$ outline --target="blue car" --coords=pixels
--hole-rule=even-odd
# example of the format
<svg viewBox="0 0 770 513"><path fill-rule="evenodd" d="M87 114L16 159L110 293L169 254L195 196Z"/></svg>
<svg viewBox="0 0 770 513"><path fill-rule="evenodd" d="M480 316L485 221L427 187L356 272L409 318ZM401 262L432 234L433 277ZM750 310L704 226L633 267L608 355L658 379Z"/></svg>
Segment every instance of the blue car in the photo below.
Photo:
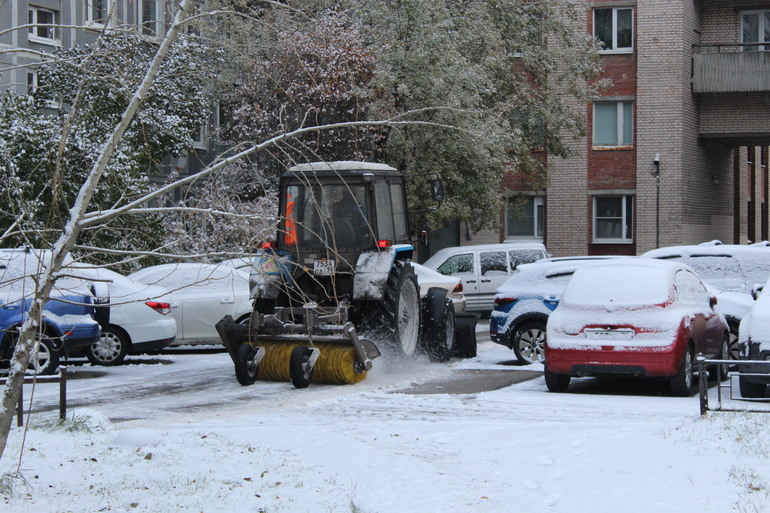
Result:
<svg viewBox="0 0 770 513"><path fill-rule="evenodd" d="M92 344L100 340L101 330L97 319L97 311L89 283L75 278L63 277L58 279L44 308L42 326L37 336L39 347L30 364L30 368L40 374L53 374L57 370L60 356ZM26 320L35 290L35 278L50 260L50 252L35 250L5 250L0 250L0 370L9 368L22 323Z"/></svg>
<svg viewBox="0 0 770 513"><path fill-rule="evenodd" d="M558 305L561 295L575 270L581 266L611 257L600 256L598 257L573 257L547 258L532 263L519 265L508 280L497 289L489 323L491 340L512 349L518 361L523 364L543 363L546 326L548 317Z"/></svg>

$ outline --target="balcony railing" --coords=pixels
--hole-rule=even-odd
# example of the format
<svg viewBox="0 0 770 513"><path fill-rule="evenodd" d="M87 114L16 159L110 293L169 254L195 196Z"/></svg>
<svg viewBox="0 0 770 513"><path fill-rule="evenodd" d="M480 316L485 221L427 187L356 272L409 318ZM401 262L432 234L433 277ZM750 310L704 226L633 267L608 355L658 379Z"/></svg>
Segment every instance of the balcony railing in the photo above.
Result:
<svg viewBox="0 0 770 513"><path fill-rule="evenodd" d="M770 43L720 43L718 44L709 44L693 45L693 71L692 84L694 93L727 93L750 92L770 92Z"/></svg>

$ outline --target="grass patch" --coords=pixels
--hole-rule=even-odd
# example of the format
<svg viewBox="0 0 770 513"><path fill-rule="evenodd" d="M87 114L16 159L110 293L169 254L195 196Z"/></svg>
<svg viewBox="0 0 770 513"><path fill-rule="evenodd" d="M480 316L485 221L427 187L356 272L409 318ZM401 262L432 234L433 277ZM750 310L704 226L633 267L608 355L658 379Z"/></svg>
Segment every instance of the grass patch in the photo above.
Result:
<svg viewBox="0 0 770 513"><path fill-rule="evenodd" d="M60 431L69 432L85 432L89 433L93 432L93 425L91 416L85 413L73 413L69 416L67 416L63 419L57 417L55 419L43 422L42 428L50 432Z"/></svg>
<svg viewBox="0 0 770 513"><path fill-rule="evenodd" d="M8 497L12 496L22 488L26 491L30 488L29 482L24 474L19 471L4 473L0 478L0 495Z"/></svg>

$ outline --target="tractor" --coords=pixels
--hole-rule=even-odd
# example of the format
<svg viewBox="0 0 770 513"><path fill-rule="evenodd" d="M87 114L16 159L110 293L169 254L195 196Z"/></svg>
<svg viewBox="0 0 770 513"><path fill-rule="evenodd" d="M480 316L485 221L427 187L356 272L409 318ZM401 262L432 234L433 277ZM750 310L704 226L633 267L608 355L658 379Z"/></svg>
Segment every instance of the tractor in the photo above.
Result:
<svg viewBox="0 0 770 513"><path fill-rule="evenodd" d="M253 384L257 379L291 381L296 388L306 388L311 382L345 384L360 382L382 351L371 339L385 342L392 351L408 356L424 351L432 361L447 361L455 352L455 331L465 334L465 346L471 338L475 350L475 316L456 325L453 306L444 289L433 288L421 299L419 285L411 261L414 250L410 237L404 175L385 164L340 161L302 164L291 168L280 178L278 230L275 240L263 243L252 264L250 280L254 309L249 320L238 324L228 315L215 326L234 363L237 381L243 385ZM439 203L443 198L443 185L436 179L430 181L433 199Z"/></svg>

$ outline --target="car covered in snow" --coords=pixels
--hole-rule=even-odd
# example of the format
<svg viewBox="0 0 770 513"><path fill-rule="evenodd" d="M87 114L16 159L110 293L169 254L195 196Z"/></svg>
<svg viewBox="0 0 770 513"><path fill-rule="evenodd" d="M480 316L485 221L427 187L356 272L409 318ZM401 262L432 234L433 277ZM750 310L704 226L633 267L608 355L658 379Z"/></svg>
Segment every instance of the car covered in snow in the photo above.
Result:
<svg viewBox="0 0 770 513"><path fill-rule="evenodd" d="M741 320L755 304L750 292L755 288L765 283L770 275L770 248L765 242L748 245L735 245L723 244L718 241L712 241L697 245L664 247L646 252L641 257L680 262L689 266L713 292L719 303L718 309L727 319L731 333L729 349L732 359L737 359L739 350L737 340Z"/></svg>
<svg viewBox="0 0 770 513"><path fill-rule="evenodd" d="M78 350L98 341L100 337L100 327L97 321L93 295L88 282L72 277L60 276L56 280L43 311L42 326L37 336L38 350L33 356L30 367L40 374L52 374L56 372L61 356ZM51 251L30 249L1 249L0 254L0 370L8 369L18 338L20 327L26 319L37 287L37 278L50 264L52 256Z"/></svg>
<svg viewBox="0 0 770 513"><path fill-rule="evenodd" d="M761 361L770 360L770 279L768 279L752 308L742 319L739 330L739 340L740 356L742 360ZM753 364L743 363L739 365L740 374L739 379L739 384L741 395L747 398L764 398L767 391L767 386L770 382L770 362L767 364Z"/></svg>
<svg viewBox="0 0 770 513"><path fill-rule="evenodd" d="M715 310L716 298L710 295L699 277L687 266L674 262L634 258L622 258L585 266L576 270L566 288L561 301L548 320L545 347L545 377L548 390L555 392L566 391L572 377L603 376L668 379L674 395L687 396L692 388L695 356L702 353L706 358L728 359L729 328L724 316ZM727 375L723 366L722 376Z"/></svg>
<svg viewBox="0 0 770 513"><path fill-rule="evenodd" d="M109 366L120 364L128 354L156 353L169 345L176 339L176 322L171 315L171 304L165 296L168 291L162 287L140 283L109 269L87 266L78 264L67 267L68 273L92 282L107 285L106 305L110 310L108 323L102 327L100 340L84 348L85 355L92 364Z"/></svg>
<svg viewBox="0 0 770 513"><path fill-rule="evenodd" d="M172 263L148 267L132 273L128 277L140 283L159 286L169 290L165 297L171 306L171 315L176 321L177 333L174 345L217 344L221 341L214 325L226 315L230 315L238 323L246 321L252 312L252 306L249 294L249 273L227 265L200 263Z"/></svg>
<svg viewBox="0 0 770 513"><path fill-rule="evenodd" d="M446 290L446 298L452 300L455 314L464 313L466 306L466 299L463 293L462 281L458 278L443 275L423 265L412 262L411 265L415 272L420 289L420 294L421 298L425 298L429 289L435 287L441 288Z"/></svg>
<svg viewBox="0 0 770 513"><path fill-rule="evenodd" d="M492 341L512 349L519 363L529 364L543 361L546 324L549 316L556 307L565 288L575 270L585 265L613 257L603 256L575 256L571 257L546 258L532 263L519 265L508 280L498 288L494 301L494 309L491 313L489 325L490 337Z"/></svg>

